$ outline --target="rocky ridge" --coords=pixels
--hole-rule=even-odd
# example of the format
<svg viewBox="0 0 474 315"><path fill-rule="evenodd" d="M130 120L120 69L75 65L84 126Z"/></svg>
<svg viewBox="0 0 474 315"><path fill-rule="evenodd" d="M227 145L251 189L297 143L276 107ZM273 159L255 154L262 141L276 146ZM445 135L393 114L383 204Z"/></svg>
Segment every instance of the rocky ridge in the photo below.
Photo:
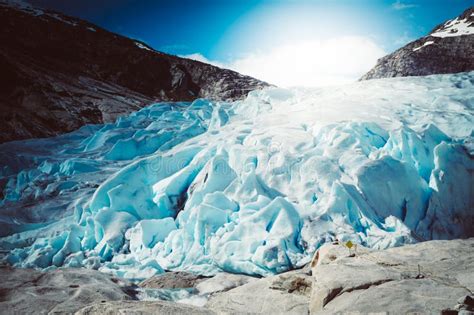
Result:
<svg viewBox="0 0 474 315"><path fill-rule="evenodd" d="M0 5L0 69L0 118L2 122L0 129L0 142L30 138L47 137L74 130L86 124L113 122L118 116L125 115L153 102L162 101L189 101L199 98L207 98L215 100L233 100L245 97L250 90L268 86L265 82L231 71L200 62L158 52L143 42L115 34L85 21L52 11L35 8L25 4L1 0Z"/></svg>
<svg viewBox="0 0 474 315"><path fill-rule="evenodd" d="M474 70L474 7L471 7L458 17L435 27L428 35L412 42L390 54L378 60L377 65L359 80L365 80L392 77L419 76L434 74L440 74L465 72Z"/></svg>

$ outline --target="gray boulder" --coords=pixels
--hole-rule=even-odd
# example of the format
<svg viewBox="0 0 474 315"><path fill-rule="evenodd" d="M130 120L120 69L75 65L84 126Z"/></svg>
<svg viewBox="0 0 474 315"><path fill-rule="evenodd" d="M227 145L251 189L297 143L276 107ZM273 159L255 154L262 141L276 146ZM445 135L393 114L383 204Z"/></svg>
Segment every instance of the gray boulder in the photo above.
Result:
<svg viewBox="0 0 474 315"><path fill-rule="evenodd" d="M222 293L218 293L210 297L206 307L218 313L243 314L279 314L283 313L290 314L307 314L311 289L311 277L304 270L298 270L252 281L246 284Z"/></svg>
<svg viewBox="0 0 474 315"><path fill-rule="evenodd" d="M118 314L127 315L138 314L142 315L149 314L167 314L171 315L186 314L194 314L199 315L216 314L213 312L204 308L163 301L110 301L112 302L98 303L87 306L75 313L77 315L91 315L95 314L99 315L106 314Z"/></svg>
<svg viewBox="0 0 474 315"><path fill-rule="evenodd" d="M150 278L145 280L138 284L139 287L147 289L168 289L189 288L193 288L199 283L209 278L204 276L194 274L186 272L166 272L166 273L154 276Z"/></svg>
<svg viewBox="0 0 474 315"><path fill-rule="evenodd" d="M91 303L133 299L134 287L128 282L97 271L85 269L61 269L44 272L28 269L0 268L0 314L42 314L73 313Z"/></svg>
<svg viewBox="0 0 474 315"><path fill-rule="evenodd" d="M201 295L212 294L218 292L224 292L232 289L246 284L258 280L258 278L253 277L245 275L238 274L234 274L222 272L218 274L211 278L201 282L196 285L197 292Z"/></svg>
<svg viewBox="0 0 474 315"><path fill-rule="evenodd" d="M354 257L349 257L347 249L339 245L328 244L322 247L318 256L312 265L313 282L310 306L311 313L331 314L341 312L360 312L364 313L377 312L387 312L391 314L403 314L416 312L422 314L434 314L453 309L457 300L471 294L474 289L474 239L467 240L437 241L426 242L380 251L370 251L362 248Z"/></svg>

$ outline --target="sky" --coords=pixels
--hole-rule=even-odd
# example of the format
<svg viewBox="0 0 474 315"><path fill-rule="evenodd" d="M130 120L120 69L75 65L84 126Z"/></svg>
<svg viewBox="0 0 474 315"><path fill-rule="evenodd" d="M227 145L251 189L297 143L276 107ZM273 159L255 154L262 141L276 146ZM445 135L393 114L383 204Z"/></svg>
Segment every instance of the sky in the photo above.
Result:
<svg viewBox="0 0 474 315"><path fill-rule="evenodd" d="M474 0L271 0L144 0L140 1L122 0L30 0L32 4L55 10L87 20L113 32L144 41L157 50L206 62L241 72L280 86L321 86L346 83L356 80L374 65L377 59L413 40L425 35L437 25L460 14L469 7L474 5Z"/></svg>

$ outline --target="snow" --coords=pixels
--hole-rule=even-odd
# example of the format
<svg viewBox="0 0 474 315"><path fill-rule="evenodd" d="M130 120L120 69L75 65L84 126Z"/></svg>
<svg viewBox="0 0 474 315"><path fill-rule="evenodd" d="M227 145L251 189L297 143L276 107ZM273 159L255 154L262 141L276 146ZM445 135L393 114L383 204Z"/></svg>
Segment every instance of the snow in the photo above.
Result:
<svg viewBox="0 0 474 315"><path fill-rule="evenodd" d="M376 248L385 248L426 240L473 236L474 206L472 196L474 161L473 129L474 123L473 72L449 75L373 80L327 88L290 90L274 88L251 92L245 100L229 103L200 99L190 103L163 103L153 104L112 124L86 126L75 132L54 138L13 142L0 145L2 196L0 203L1 248L10 250L6 261L18 267L85 266L134 280L140 280L168 270L181 270L210 275L223 271L265 276L305 265L322 244L338 239ZM179 299L193 298L181 292Z"/></svg>
<svg viewBox="0 0 474 315"><path fill-rule="evenodd" d="M35 8L29 3L25 1L21 0L1 0L0 2L0 6L4 6L11 7L17 9L34 16L40 16L44 14L44 11L40 9L36 8Z"/></svg>
<svg viewBox="0 0 474 315"><path fill-rule="evenodd" d="M434 44L434 41L427 41L421 46L417 47L412 50L415 51L416 51L426 46Z"/></svg>
<svg viewBox="0 0 474 315"><path fill-rule="evenodd" d="M135 42L136 46L142 49L150 51L154 51L152 50L141 43L137 42Z"/></svg>
<svg viewBox="0 0 474 315"><path fill-rule="evenodd" d="M474 22L469 20L468 18L463 19L455 18L455 19L448 21L440 28L434 32L430 34L430 36L443 38L445 37L449 37L465 35L470 35L474 34Z"/></svg>
<svg viewBox="0 0 474 315"><path fill-rule="evenodd" d="M77 22L67 17L60 14L49 12L48 11L47 15L56 19L66 24L68 24L72 26L77 26L78 24Z"/></svg>
<svg viewBox="0 0 474 315"><path fill-rule="evenodd" d="M74 27L78 26L79 24L78 20L72 19L64 15L49 10L38 8L25 1L21 0L0 0L0 6L7 7L22 11L22 12L48 20L53 19L57 20ZM87 28L89 31L96 32L96 28L89 26Z"/></svg>

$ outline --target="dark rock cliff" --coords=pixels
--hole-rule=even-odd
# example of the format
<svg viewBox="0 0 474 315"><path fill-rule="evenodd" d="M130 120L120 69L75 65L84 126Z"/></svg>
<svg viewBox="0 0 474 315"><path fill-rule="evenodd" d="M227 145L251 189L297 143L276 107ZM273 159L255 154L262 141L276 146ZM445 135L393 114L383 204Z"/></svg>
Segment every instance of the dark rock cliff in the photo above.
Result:
<svg viewBox="0 0 474 315"><path fill-rule="evenodd" d="M412 42L401 48L391 54L379 59L375 67L362 77L361 80L365 80L378 78L412 76L420 76L434 74L456 73L474 70L474 6L464 12L461 16L437 26L429 35Z"/></svg>
<svg viewBox="0 0 474 315"><path fill-rule="evenodd" d="M232 100L242 98L251 90L267 86L265 82L231 71L200 62L165 54L154 50L144 43L112 33L90 23L55 12L31 7L27 5L15 4L0 1L0 121L0 142L37 137L47 137L74 130L85 124L109 122L121 115L127 114L155 101L189 101L202 97L218 100Z"/></svg>

